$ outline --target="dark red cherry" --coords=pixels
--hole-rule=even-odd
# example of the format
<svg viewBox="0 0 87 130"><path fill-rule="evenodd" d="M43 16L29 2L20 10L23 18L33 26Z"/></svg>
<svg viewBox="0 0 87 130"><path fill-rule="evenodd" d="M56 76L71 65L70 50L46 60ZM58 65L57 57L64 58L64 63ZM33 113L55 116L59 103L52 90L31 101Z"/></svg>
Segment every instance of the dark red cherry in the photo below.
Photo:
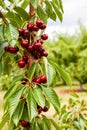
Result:
<svg viewBox="0 0 87 130"><path fill-rule="evenodd" d="M36 23L37 26L39 27L43 25L43 21L41 20L37 20Z"/></svg>
<svg viewBox="0 0 87 130"><path fill-rule="evenodd" d="M46 83L47 81L47 77L44 75L40 77L40 82L42 83Z"/></svg>
<svg viewBox="0 0 87 130"><path fill-rule="evenodd" d="M19 62L18 60L18 66L21 68L25 67L26 62L24 60L20 60Z"/></svg>
<svg viewBox="0 0 87 130"><path fill-rule="evenodd" d="M47 112L48 111L48 107L46 106L44 106L43 110L42 108L43 112Z"/></svg>
<svg viewBox="0 0 87 130"><path fill-rule="evenodd" d="M6 52L10 52L9 51L11 47L12 46L5 46L4 49Z"/></svg>
<svg viewBox="0 0 87 130"><path fill-rule="evenodd" d="M48 52L44 51L43 50L42 56L48 57L46 56L48 56Z"/></svg>
<svg viewBox="0 0 87 130"><path fill-rule="evenodd" d="M29 45L28 40L25 40L21 42L21 46L24 48L27 48Z"/></svg>
<svg viewBox="0 0 87 130"><path fill-rule="evenodd" d="M28 127L29 126L29 122L28 122L25 120L21 120L20 122L23 128L24 127Z"/></svg>
<svg viewBox="0 0 87 130"><path fill-rule="evenodd" d="M34 25L32 29L32 30L37 32L38 30L39 32L39 27L38 29L37 25Z"/></svg>
<svg viewBox="0 0 87 130"><path fill-rule="evenodd" d="M41 37L41 39L46 40L48 39L48 35L46 34L42 34Z"/></svg>
<svg viewBox="0 0 87 130"><path fill-rule="evenodd" d="M27 64L28 61L28 56L23 55L22 58Z"/></svg>
<svg viewBox="0 0 87 130"><path fill-rule="evenodd" d="M33 31L33 24L32 23L28 23L27 25L27 29L30 29L28 30Z"/></svg>
<svg viewBox="0 0 87 130"><path fill-rule="evenodd" d="M19 35L19 36L23 36L24 31L25 30L20 28L18 29Z"/></svg>

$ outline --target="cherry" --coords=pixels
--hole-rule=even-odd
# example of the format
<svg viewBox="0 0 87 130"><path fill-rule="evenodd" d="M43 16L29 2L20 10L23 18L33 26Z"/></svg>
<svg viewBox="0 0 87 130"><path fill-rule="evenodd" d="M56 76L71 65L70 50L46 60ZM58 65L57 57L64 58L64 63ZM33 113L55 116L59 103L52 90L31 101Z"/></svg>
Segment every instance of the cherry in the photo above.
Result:
<svg viewBox="0 0 87 130"><path fill-rule="evenodd" d="M19 49L16 45L15 47L10 47L9 50L10 53L16 53L20 50Z"/></svg>
<svg viewBox="0 0 87 130"><path fill-rule="evenodd" d="M38 113L39 115L42 111L42 107L38 105L37 106Z"/></svg>
<svg viewBox="0 0 87 130"><path fill-rule="evenodd" d="M46 56L48 56L48 52L44 51L43 50L42 56L48 57Z"/></svg>
<svg viewBox="0 0 87 130"><path fill-rule="evenodd" d="M44 30L46 28L46 24L42 24L42 25L38 27L42 30Z"/></svg>
<svg viewBox="0 0 87 130"><path fill-rule="evenodd" d="M33 29L33 24L32 23L28 23L27 26L27 30L28 28L31 32Z"/></svg>
<svg viewBox="0 0 87 130"><path fill-rule="evenodd" d="M19 60L18 62L18 66L21 68L25 67L26 62L23 60Z"/></svg>
<svg viewBox="0 0 87 130"><path fill-rule="evenodd" d="M39 49L41 47L41 43L39 42L37 43L35 43L34 46L35 49Z"/></svg>
<svg viewBox="0 0 87 130"><path fill-rule="evenodd" d="M9 51L11 47L9 46L5 46L4 48L6 52L10 52Z"/></svg>
<svg viewBox="0 0 87 130"><path fill-rule="evenodd" d="M28 122L25 120L21 120L21 123L22 127L28 127L29 126L29 122Z"/></svg>
<svg viewBox="0 0 87 130"><path fill-rule="evenodd" d="M24 31L25 30L20 28L18 29L19 35L19 36L23 36Z"/></svg>
<svg viewBox="0 0 87 130"><path fill-rule="evenodd" d="M25 40L21 42L21 46L24 48L27 48L29 45L28 40Z"/></svg>
<svg viewBox="0 0 87 130"><path fill-rule="evenodd" d="M24 96L20 96L20 99L24 99Z"/></svg>
<svg viewBox="0 0 87 130"><path fill-rule="evenodd" d="M37 32L38 30L39 32L39 27L38 29L37 25L34 25L32 28L32 30Z"/></svg>
<svg viewBox="0 0 87 130"><path fill-rule="evenodd" d="M43 40L42 39L40 39L38 40L36 41L39 42L42 44L43 44Z"/></svg>
<svg viewBox="0 0 87 130"><path fill-rule="evenodd" d="M29 34L29 30L27 29L25 29L23 34L23 38L28 38L30 33Z"/></svg>
<svg viewBox="0 0 87 130"><path fill-rule="evenodd" d="M47 81L47 77L44 75L40 77L40 82L42 83L46 83Z"/></svg>
<svg viewBox="0 0 87 130"><path fill-rule="evenodd" d="M43 112L47 112L48 111L48 107L46 106L44 106L43 110L42 108Z"/></svg>
<svg viewBox="0 0 87 130"><path fill-rule="evenodd" d="M23 55L22 58L27 64L28 61L28 56Z"/></svg>
<svg viewBox="0 0 87 130"><path fill-rule="evenodd" d="M29 45L31 46L28 46L27 50L31 53L33 52L33 46Z"/></svg>
<svg viewBox="0 0 87 130"><path fill-rule="evenodd" d="M42 34L41 37L43 40L47 40L48 39L48 35L46 34Z"/></svg>
<svg viewBox="0 0 87 130"><path fill-rule="evenodd" d="M39 27L43 25L43 21L41 20L37 20L36 23L37 26Z"/></svg>
<svg viewBox="0 0 87 130"><path fill-rule="evenodd" d="M40 78L34 78L33 81L34 82L38 84L40 84L41 83Z"/></svg>

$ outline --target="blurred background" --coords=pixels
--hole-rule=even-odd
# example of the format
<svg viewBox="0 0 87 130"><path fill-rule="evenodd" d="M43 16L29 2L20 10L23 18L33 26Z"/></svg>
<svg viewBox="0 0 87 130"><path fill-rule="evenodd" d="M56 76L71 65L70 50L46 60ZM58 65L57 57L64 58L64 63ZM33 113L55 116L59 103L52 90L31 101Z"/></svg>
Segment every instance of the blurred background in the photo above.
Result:
<svg viewBox="0 0 87 130"><path fill-rule="evenodd" d="M60 21L54 22L50 20L49 19L48 27L46 31L46 32L50 34L50 40L52 37L51 38L52 32L56 32L55 31L58 33L67 33L71 35L71 34L75 33L76 30L79 31L79 28L78 23L80 22L87 27L87 14L86 16L87 8L87 0L62 0L63 2L64 11L63 20L61 24Z"/></svg>

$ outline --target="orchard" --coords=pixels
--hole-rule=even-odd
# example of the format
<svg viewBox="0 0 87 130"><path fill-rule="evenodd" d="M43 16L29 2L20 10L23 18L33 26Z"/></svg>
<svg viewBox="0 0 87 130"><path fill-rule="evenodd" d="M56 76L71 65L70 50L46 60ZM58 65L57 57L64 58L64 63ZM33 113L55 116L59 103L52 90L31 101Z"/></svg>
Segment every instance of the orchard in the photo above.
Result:
<svg viewBox="0 0 87 130"><path fill-rule="evenodd" d="M51 60L47 57L51 54L47 52L47 51L44 45L49 38L48 34L44 33L47 26L48 19L55 21L58 19L62 22L64 10L63 12L62 0L10 0L4 1L6 0L1 0L0 3L0 75L1 77L6 75L10 78L8 83L6 78L5 82L7 82L7 88L6 92L4 96L4 102L3 104L4 114L0 123L0 130L3 129L4 125L7 124L7 129L10 130L51 130L53 126L57 130L87 130L86 111L87 111L85 102L77 100L71 98L69 101L69 106L65 105L61 105L61 100L56 93L52 87L55 86L56 82L58 76L61 76L66 83L71 87L72 86L72 82L69 74L62 69L59 64L58 64L51 59ZM46 111L47 113L52 105L55 111L54 116L59 118L58 122L53 118L48 118L46 115ZM80 125L82 120L84 125ZM78 97L77 94L73 96Z"/></svg>

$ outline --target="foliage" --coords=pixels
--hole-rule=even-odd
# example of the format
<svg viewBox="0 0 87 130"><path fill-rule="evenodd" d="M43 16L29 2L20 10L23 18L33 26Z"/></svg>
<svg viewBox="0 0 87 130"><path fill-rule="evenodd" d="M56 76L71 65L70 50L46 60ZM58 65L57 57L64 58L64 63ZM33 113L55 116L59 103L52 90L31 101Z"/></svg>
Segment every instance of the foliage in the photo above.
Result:
<svg viewBox="0 0 87 130"><path fill-rule="evenodd" d="M77 130L86 130L87 128L87 105L86 100L85 102L82 98L81 100L80 98L77 94L73 93L69 99L69 102L68 100L67 105L63 104L65 105L61 106L60 113L58 118L58 122L56 123L55 124L53 120L51 120L53 124L56 128L56 129L60 128L60 130L64 129L65 130L72 130L70 129L74 130L72 129Z"/></svg>
<svg viewBox="0 0 87 130"><path fill-rule="evenodd" d="M87 30L84 26L80 24L79 26L79 30L76 32L78 33L76 33L71 36L67 34L59 34L61 35L55 34L56 40L54 38L53 41L47 42L45 45L50 54L48 57L50 59L51 59L65 69L70 75L73 81L78 81L82 84L87 83L87 73L86 75L87 71L87 64L86 59L87 61L87 54L86 56L87 50ZM66 82L61 82L64 83Z"/></svg>

